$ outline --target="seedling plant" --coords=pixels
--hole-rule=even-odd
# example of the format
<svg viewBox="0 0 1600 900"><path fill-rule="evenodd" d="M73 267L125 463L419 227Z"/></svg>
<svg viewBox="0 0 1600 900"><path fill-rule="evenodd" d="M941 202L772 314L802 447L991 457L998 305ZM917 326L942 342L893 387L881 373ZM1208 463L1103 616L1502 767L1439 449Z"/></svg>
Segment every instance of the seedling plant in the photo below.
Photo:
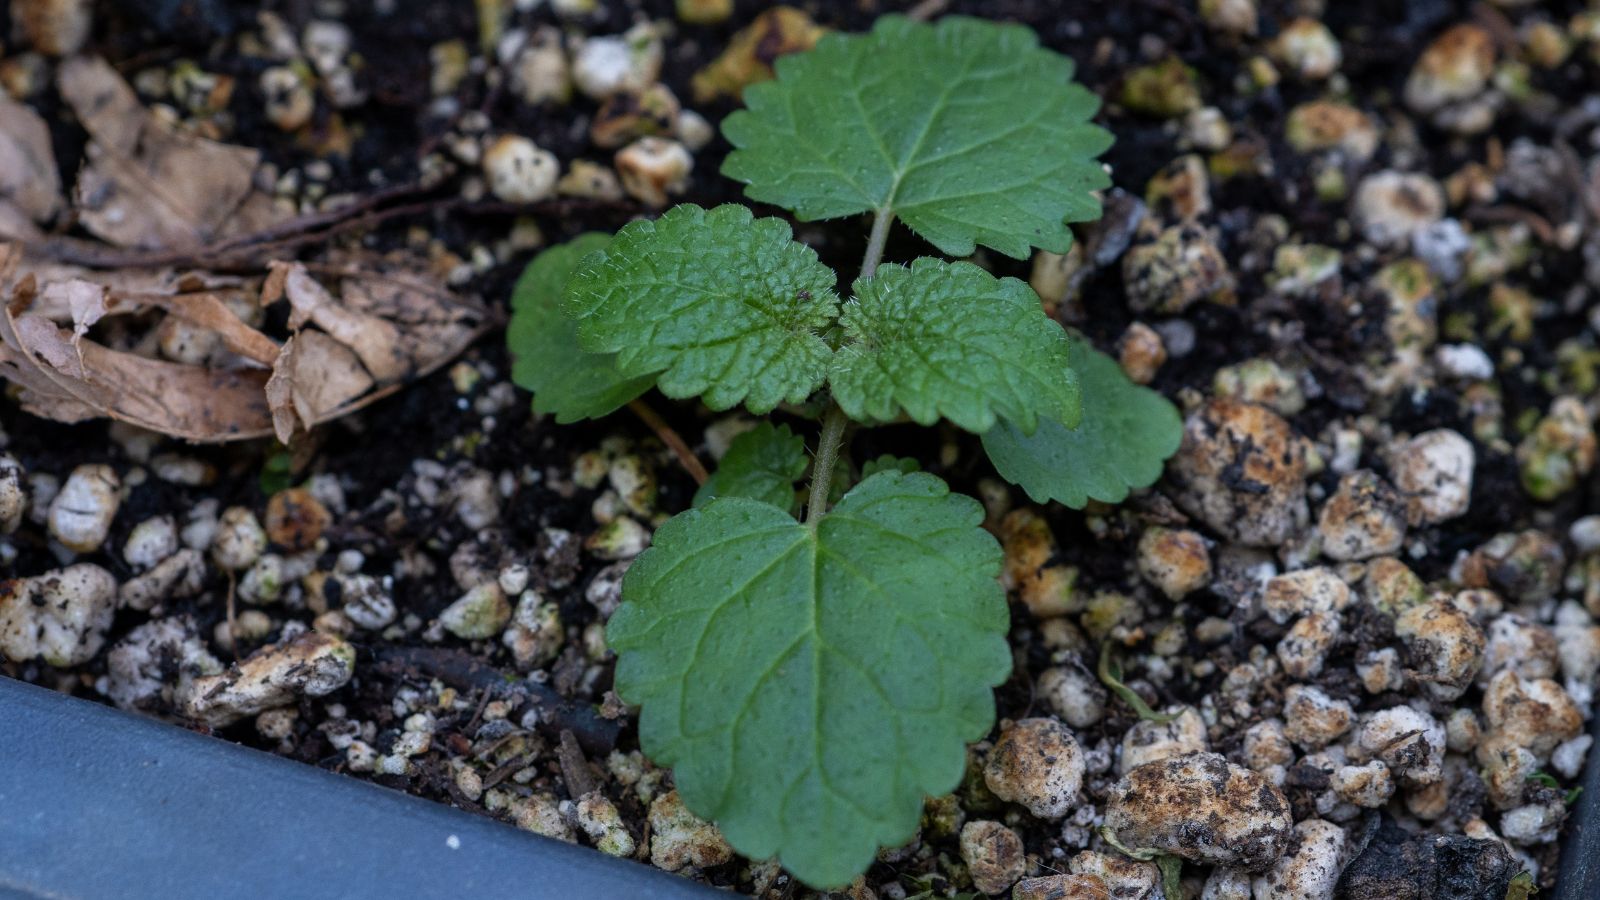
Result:
<svg viewBox="0 0 1600 900"><path fill-rule="evenodd" d="M748 858L776 858L801 880L819 888L843 886L867 868L879 847L900 845L915 835L925 798L955 789L965 768L965 745L986 735L995 717L992 691L1012 670L999 544L982 526L983 507L909 461L885 459L854 469L847 452L850 429L907 421L929 427L942 419L977 435L996 470L1039 502L1115 502L1156 480L1181 431L1174 409L1049 317L1028 285L964 261L925 257L903 264L882 259L897 220L947 257L969 257L979 245L1013 258L1070 249L1070 224L1099 218L1097 191L1110 183L1097 158L1113 140L1090 122L1098 100L1072 80L1073 62L1041 47L1029 29L952 16L932 26L889 15L865 35L828 35L812 51L779 59L775 80L750 87L721 130L734 148L722 168L752 199L789 209L800 221L871 215L861 266L844 297L836 274L778 218L757 218L747 207L680 205L610 236L588 234L538 255L517 286L509 338L518 382L533 391L534 409L563 423L608 415L651 389L723 411L740 405L764 421L735 439L687 511L664 523L629 570L606 639L618 656L615 690L640 709L639 742L654 761L671 766L682 800ZM789 426L764 419L781 408L794 421L819 420L814 450Z"/></svg>

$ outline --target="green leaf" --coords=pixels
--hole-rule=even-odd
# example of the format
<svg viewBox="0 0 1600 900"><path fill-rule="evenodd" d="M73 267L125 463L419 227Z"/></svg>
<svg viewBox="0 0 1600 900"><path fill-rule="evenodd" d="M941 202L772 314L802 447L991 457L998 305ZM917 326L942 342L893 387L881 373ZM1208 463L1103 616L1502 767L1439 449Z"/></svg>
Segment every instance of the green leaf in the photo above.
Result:
<svg viewBox="0 0 1600 900"><path fill-rule="evenodd" d="M590 352L615 353L619 372L630 377L659 373L657 387L670 398L702 396L707 405L720 411L742 402L754 413L765 413L784 401L799 403L822 385L831 351L819 333L833 322L838 305L833 274L808 247L792 240L790 225L776 218L753 219L749 209L729 204L709 211L684 203L654 221L636 221L623 228L606 250L585 260L567 285L567 312L579 319L579 343Z"/></svg>
<svg viewBox="0 0 1600 900"><path fill-rule="evenodd" d="M835 353L828 380L836 401L856 421L890 421L903 410L914 420L927 426L942 416L968 431L982 433L994 427L1000 415L1032 431L1039 416L1075 422L1078 412L1077 384L1069 364L1067 334L1043 312L1038 298L1027 284L1014 278L998 279L974 265L921 258L909 268L885 264L870 278L856 280L854 298L845 304L840 320L848 342Z"/></svg>
<svg viewBox="0 0 1600 900"><path fill-rule="evenodd" d="M1135 711L1136 715L1142 720L1164 725L1176 719L1181 713L1159 713L1149 706L1143 698L1123 681L1123 671L1120 663L1117 659L1111 639L1107 637L1100 645L1097 667L1097 675L1100 681Z"/></svg>
<svg viewBox="0 0 1600 900"><path fill-rule="evenodd" d="M1074 336L1071 357L1078 376L1083 405L1081 421L1075 429L1045 418L1031 436L1010 422L1002 422L982 436L983 446L1001 477L1022 487L1035 502L1057 501L1080 510L1091 499L1109 503L1122 502L1132 488L1148 487L1160 477L1166 459L1176 452L1182 437L1182 421L1176 409L1157 392L1130 382L1115 361Z"/></svg>
<svg viewBox="0 0 1600 900"><path fill-rule="evenodd" d="M507 342L513 357L512 380L534 394L533 409L540 414L553 414L559 424L607 415L649 389L654 380L653 375L626 377L618 372L614 354L589 353L579 348L577 323L561 313L562 292L574 270L588 254L607 248L612 238L601 233L587 233L541 252L525 269L512 292L512 312L507 331Z"/></svg>
<svg viewBox="0 0 1600 900"><path fill-rule="evenodd" d="M901 457L890 454L884 454L865 463L861 469L861 476L863 480L881 471L896 471L907 474L921 471L921 463L915 459L907 457Z"/></svg>
<svg viewBox="0 0 1600 900"><path fill-rule="evenodd" d="M694 498L694 506L702 506L719 497L742 497L760 501L793 512L796 506L795 483L804 473L810 462L803 438L792 433L788 427L764 422L734 438L710 479L700 487Z"/></svg>
<svg viewBox="0 0 1600 900"><path fill-rule="evenodd" d="M1111 184L1095 158L1112 144L1111 134L1088 123L1100 104L1094 94L1072 81L1073 61L1043 48L1028 28L950 16L931 26L897 16L883 16L868 35L826 35L812 51L777 59L777 79L745 89L747 108L724 119L723 132L736 149L725 159L723 174L747 184L750 198L787 207L806 221L887 209L949 256L969 255L979 243L1016 258L1026 258L1031 245L1064 254L1072 239L1065 222L1098 219L1101 209L1091 191Z"/></svg>
<svg viewBox="0 0 1600 900"><path fill-rule="evenodd" d="M616 690L626 701L641 705L640 741L654 761L674 767L676 785L691 811L716 821L733 847L752 859L777 856L796 877L818 888L842 886L870 865L877 847L903 844L918 827L925 796L949 792L965 770L964 743L984 736L994 719L992 689L1011 669L1005 600L996 580L1002 551L981 525L982 508L929 474L881 473L855 487L812 530L778 507L743 498L723 498L675 517L655 532L654 545L636 560L623 582L623 603L608 625L607 642L617 651Z"/></svg>
<svg viewBox="0 0 1600 900"><path fill-rule="evenodd" d="M262 494L269 497L292 486L293 476L293 457L288 449L278 445L276 449L267 455L264 459L258 480Z"/></svg>

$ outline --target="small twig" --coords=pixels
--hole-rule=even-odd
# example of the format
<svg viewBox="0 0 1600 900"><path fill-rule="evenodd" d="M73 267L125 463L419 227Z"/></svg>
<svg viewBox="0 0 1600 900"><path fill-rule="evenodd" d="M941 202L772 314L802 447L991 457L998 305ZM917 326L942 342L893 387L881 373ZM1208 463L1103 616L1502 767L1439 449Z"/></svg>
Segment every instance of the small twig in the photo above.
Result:
<svg viewBox="0 0 1600 900"><path fill-rule="evenodd" d="M906 12L906 17L914 21L926 22L943 13L950 6L950 0L923 0Z"/></svg>
<svg viewBox="0 0 1600 900"><path fill-rule="evenodd" d="M571 729L562 729L557 750L557 757L571 799L576 800L596 790L596 785L588 763Z"/></svg>
<svg viewBox="0 0 1600 900"><path fill-rule="evenodd" d="M658 438L672 451L680 464L699 485L705 484L710 477L707 471L681 436L646 404L642 400L634 399L628 403L628 408L655 433Z"/></svg>
<svg viewBox="0 0 1600 900"><path fill-rule="evenodd" d="M230 571L228 575L228 585L226 595L226 619L229 631L229 652L234 659L239 658L238 647L239 636L238 638L235 610L235 602L236 584L234 574Z"/></svg>
<svg viewBox="0 0 1600 900"><path fill-rule="evenodd" d="M1488 206L1474 205L1465 210L1464 217L1473 222L1487 225L1504 224L1525 224L1535 233L1535 237L1544 244L1555 243L1555 227L1543 216L1531 210L1509 205Z"/></svg>
<svg viewBox="0 0 1600 900"><path fill-rule="evenodd" d="M519 754L498 766L485 776L482 781L482 788L487 790L496 786L514 773L535 763L537 758L532 754Z"/></svg>
<svg viewBox="0 0 1600 900"><path fill-rule="evenodd" d="M381 646L371 648L378 672L389 677L432 677L459 690L485 690L503 698L520 693L538 709L537 731L557 740L562 730L571 730L586 752L597 755L608 754L616 745L621 723L601 718L592 704L579 699L564 697L547 685L528 680L521 680L454 648Z"/></svg>
<svg viewBox="0 0 1600 900"><path fill-rule="evenodd" d="M487 706L494 694L488 689L480 690L480 698L469 721L460 731L464 734L470 734L475 732L476 727L480 721Z"/></svg>
<svg viewBox="0 0 1600 900"><path fill-rule="evenodd" d="M25 244L29 254L58 262L97 269L191 267L221 270L258 268L266 260L283 257L306 245L324 242L337 235L376 226L392 219L438 212L493 215L540 214L563 216L579 210L600 209L632 210L624 203L576 198L556 198L523 205L494 201L470 201L458 196L446 196L383 207L389 200L422 192L414 188L406 190L390 189L333 210L301 216L251 234L204 246L148 251L119 248L68 236L54 236Z"/></svg>

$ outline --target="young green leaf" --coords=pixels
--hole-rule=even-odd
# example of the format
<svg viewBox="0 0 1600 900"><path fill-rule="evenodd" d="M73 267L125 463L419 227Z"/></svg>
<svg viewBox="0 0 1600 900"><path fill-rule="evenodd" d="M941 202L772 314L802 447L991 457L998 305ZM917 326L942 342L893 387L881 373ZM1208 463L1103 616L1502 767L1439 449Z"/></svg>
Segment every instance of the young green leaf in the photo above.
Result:
<svg viewBox="0 0 1600 900"><path fill-rule="evenodd" d="M1081 422L1074 429L1045 418L1031 436L1012 422L1003 421L982 436L983 446L1001 477L1024 488L1034 501L1042 503L1052 499L1081 510L1089 499L1110 503L1122 502L1132 488L1144 488L1160 478L1165 460L1177 451L1182 435L1182 422L1175 408L1158 393L1129 381L1116 361L1076 337L1072 339L1071 362L1078 375L1083 405Z"/></svg>
<svg viewBox="0 0 1600 900"><path fill-rule="evenodd" d="M749 209L730 204L709 211L688 203L674 208L655 221L636 221L623 228L604 252L586 259L567 284L567 311L579 320L580 345L590 352L615 353L619 371L628 377L659 373L657 387L670 398L701 396L710 408L722 410L742 402L753 412L766 413L783 401L800 402L822 385L831 351L818 332L832 323L838 306L833 274L806 245L793 241L790 226L777 218L753 219Z"/></svg>
<svg viewBox="0 0 1600 900"><path fill-rule="evenodd" d="M1064 222L1098 219L1100 205L1090 192L1111 184L1095 158L1112 144L1111 134L1088 123L1098 107L1096 95L1072 82L1073 61L1040 47L1032 30L962 17L946 17L933 26L897 16L883 16L868 35L827 35L809 52L782 57L776 62L777 79L745 89L746 108L725 118L722 131L736 149L725 159L723 174L747 183L750 198L785 206L807 221L876 210L891 212L949 256L965 256L979 243L1016 258L1026 258L1030 245L1065 253L1072 237Z"/></svg>
<svg viewBox="0 0 1600 900"><path fill-rule="evenodd" d="M864 480L881 471L896 471L907 474L921 471L921 465L916 459L888 454L884 454L865 463L861 468L861 477Z"/></svg>
<svg viewBox="0 0 1600 900"><path fill-rule="evenodd" d="M1110 638L1101 641L1097 666L1097 676L1102 683L1133 709L1140 719L1160 725L1164 725L1176 719L1180 713L1158 713L1146 703L1143 698L1123 681L1123 672Z"/></svg>
<svg viewBox="0 0 1600 900"><path fill-rule="evenodd" d="M870 278L856 280L854 298L845 304L840 319L847 341L835 354L828 376L834 399L857 421L889 421L903 410L914 420L927 426L942 417L969 431L981 433L993 428L1001 416L1032 432L1039 417L1076 423L1079 399L1076 380L1069 363L1067 334L1042 311L1038 298L1027 284L1012 278L998 279L974 265L921 258L910 267L885 264Z"/></svg>
<svg viewBox="0 0 1600 900"><path fill-rule="evenodd" d="M720 498L668 521L625 576L622 605L608 625L608 642L619 654L615 689L628 702L641 705L640 744L656 762L674 767L677 787L691 811L716 821L733 847L751 858L777 857L799 879L819 888L842 886L867 867L879 845L897 846L915 832L925 797L954 789L964 771L964 743L984 735L994 716L991 688L1004 680L1011 667L1004 596L996 581L1002 552L981 526L982 508L931 475L885 472L860 483L811 529L782 509L745 498Z"/></svg>
<svg viewBox="0 0 1600 900"><path fill-rule="evenodd" d="M760 501L794 513L796 505L795 482L804 474L809 462L803 438L795 434L786 426L777 426L764 422L734 438L712 476L695 494L693 506L702 506L719 497L743 497Z"/></svg>
<svg viewBox="0 0 1600 900"><path fill-rule="evenodd" d="M626 378L617 371L614 354L589 353L579 348L576 322L561 313L562 289L585 256L608 246L612 238L600 233L587 233L541 252L525 269L512 292L512 312L507 331L507 342L513 357L512 380L534 394L533 409L540 414L553 414L560 424L607 415L649 389L654 380L653 374Z"/></svg>

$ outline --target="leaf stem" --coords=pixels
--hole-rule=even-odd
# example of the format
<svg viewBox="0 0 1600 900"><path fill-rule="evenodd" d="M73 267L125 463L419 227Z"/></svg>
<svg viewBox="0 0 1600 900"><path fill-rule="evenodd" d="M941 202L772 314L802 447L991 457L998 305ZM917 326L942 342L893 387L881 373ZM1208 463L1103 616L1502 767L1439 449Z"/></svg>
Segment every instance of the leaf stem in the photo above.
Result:
<svg viewBox="0 0 1600 900"><path fill-rule="evenodd" d="M821 435L814 463L806 514L806 525L814 530L825 512L833 478L833 472L837 462L848 418L838 403L831 403L824 417Z"/></svg>
<svg viewBox="0 0 1600 900"><path fill-rule="evenodd" d="M894 219L894 212L887 207L875 210L874 219L860 272L860 277L869 278L874 274L884 252L890 228Z"/></svg>
<svg viewBox="0 0 1600 900"><path fill-rule="evenodd" d="M1132 708L1141 720L1150 721L1159 725L1164 725L1176 719L1180 713L1157 713L1148 705L1140 695L1122 681L1123 676L1120 664L1116 660L1111 639L1108 635L1100 645L1097 673L1099 680Z"/></svg>
<svg viewBox="0 0 1600 900"><path fill-rule="evenodd" d="M680 464L694 479L698 485L704 485L709 478L709 474L691 449L678 433L647 405L642 400L634 399L628 403L628 408L655 433L658 438L670 449Z"/></svg>
<svg viewBox="0 0 1600 900"><path fill-rule="evenodd" d="M805 524L814 531L825 512L845 429L848 424L848 418L838 403L830 401L824 417L808 495ZM882 258L894 216L893 211L887 207L876 210L859 276L866 279L872 276Z"/></svg>

